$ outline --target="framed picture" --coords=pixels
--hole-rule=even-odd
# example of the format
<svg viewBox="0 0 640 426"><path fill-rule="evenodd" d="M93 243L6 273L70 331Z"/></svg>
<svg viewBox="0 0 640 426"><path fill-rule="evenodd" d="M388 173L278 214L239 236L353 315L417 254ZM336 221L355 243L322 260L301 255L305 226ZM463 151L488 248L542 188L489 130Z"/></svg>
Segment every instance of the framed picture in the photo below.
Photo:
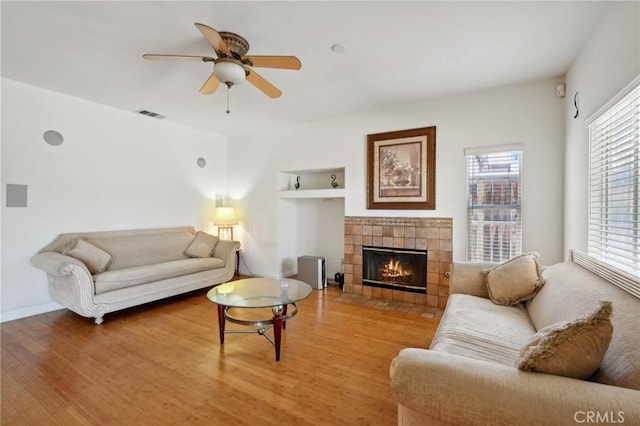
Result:
<svg viewBox="0 0 640 426"><path fill-rule="evenodd" d="M367 157L368 209L435 209L435 160L436 126L367 135Z"/></svg>

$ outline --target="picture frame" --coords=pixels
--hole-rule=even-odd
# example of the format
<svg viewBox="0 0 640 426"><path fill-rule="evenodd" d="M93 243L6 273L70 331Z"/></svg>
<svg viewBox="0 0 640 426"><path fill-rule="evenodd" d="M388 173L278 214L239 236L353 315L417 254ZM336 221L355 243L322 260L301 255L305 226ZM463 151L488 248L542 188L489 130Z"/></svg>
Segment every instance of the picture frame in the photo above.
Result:
<svg viewBox="0 0 640 426"><path fill-rule="evenodd" d="M435 187L435 170L436 126L373 134L367 135L367 209L413 209L434 210L436 198Z"/></svg>

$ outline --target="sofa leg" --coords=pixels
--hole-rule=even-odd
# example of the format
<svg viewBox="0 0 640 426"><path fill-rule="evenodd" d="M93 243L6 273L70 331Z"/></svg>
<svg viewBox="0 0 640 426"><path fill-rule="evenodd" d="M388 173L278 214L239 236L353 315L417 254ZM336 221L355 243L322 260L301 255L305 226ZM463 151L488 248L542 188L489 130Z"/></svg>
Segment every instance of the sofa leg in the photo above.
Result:
<svg viewBox="0 0 640 426"><path fill-rule="evenodd" d="M100 325L102 322L103 324L103 316L97 316L99 317L95 317L95 324Z"/></svg>

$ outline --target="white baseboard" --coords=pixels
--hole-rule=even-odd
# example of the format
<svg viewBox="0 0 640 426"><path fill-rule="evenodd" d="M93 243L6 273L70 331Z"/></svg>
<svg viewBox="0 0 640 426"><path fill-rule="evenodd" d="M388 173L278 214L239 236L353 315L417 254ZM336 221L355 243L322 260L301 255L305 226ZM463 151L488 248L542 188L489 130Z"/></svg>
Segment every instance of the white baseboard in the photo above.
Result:
<svg viewBox="0 0 640 426"><path fill-rule="evenodd" d="M289 277L295 275L297 275L297 270L292 270L288 271L284 271L282 274L282 277Z"/></svg>
<svg viewBox="0 0 640 426"><path fill-rule="evenodd" d="M261 274L256 275L260 277L267 278L277 280L284 278L284 276L282 275L263 274L262 274Z"/></svg>
<svg viewBox="0 0 640 426"><path fill-rule="evenodd" d="M261 271L252 271L252 274L248 271L241 268L239 272L241 276L242 275L245 275L255 277L259 277L273 279L277 280L280 279L296 274L298 272L289 272L291 273L286 272L281 274L273 275L275 274L265 273Z"/></svg>
<svg viewBox="0 0 640 426"><path fill-rule="evenodd" d="M61 305L52 301L51 303L43 304L20 309L6 312L0 313L0 323L41 314L65 308Z"/></svg>

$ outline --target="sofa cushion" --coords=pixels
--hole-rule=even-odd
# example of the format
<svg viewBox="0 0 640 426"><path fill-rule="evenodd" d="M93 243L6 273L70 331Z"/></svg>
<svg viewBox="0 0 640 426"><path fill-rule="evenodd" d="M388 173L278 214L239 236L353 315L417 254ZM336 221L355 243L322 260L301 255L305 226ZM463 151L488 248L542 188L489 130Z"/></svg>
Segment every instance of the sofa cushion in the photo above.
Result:
<svg viewBox="0 0 640 426"><path fill-rule="evenodd" d="M513 366L521 348L535 332L527 313L521 304L513 307L496 305L486 298L462 294L454 294L449 296L446 309L430 348L431 350L460 355L480 360L500 363L509 366Z"/></svg>
<svg viewBox="0 0 640 426"><path fill-rule="evenodd" d="M118 289L137 285L199 272L211 269L224 267L225 263L222 259L214 258L194 258L171 261L155 264L139 266L115 270L110 270L94 276L95 284L95 292L98 294Z"/></svg>
<svg viewBox="0 0 640 426"><path fill-rule="evenodd" d="M89 271L93 274L100 273L107 269L107 268L113 260L112 255L104 250L80 238L74 241L73 241L62 250L62 254L70 256L83 262Z"/></svg>
<svg viewBox="0 0 640 426"><path fill-rule="evenodd" d="M449 294L455 294L459 293L472 295L487 298L489 298L486 281L486 270L496 266L496 263L478 262L458 262L453 262L451 269L451 278L449 284Z"/></svg>
<svg viewBox="0 0 640 426"><path fill-rule="evenodd" d="M119 269L152 264L176 260L185 259L184 252L195 236L188 228L171 228L169 229L158 229L123 231L114 231L98 233L89 233L83 238L110 253L115 258L108 269Z"/></svg>
<svg viewBox="0 0 640 426"><path fill-rule="evenodd" d="M539 262L537 253L532 252L515 257L487 271L486 280L488 293L491 300L495 303L501 305L508 305L512 306L524 301L532 299L544 283L541 273L541 267Z"/></svg>
<svg viewBox="0 0 640 426"><path fill-rule="evenodd" d="M606 384L640 390L640 346L638 342L638 330L640 306L640 299L630 294L599 276L572 262L553 264L544 270L545 285L533 299L527 303L527 308L533 323L537 330L562 321L570 321L591 310L598 300L610 300L616 312L612 317L613 333L610 345L598 370L590 380Z"/></svg>
<svg viewBox="0 0 640 426"><path fill-rule="evenodd" d="M546 327L540 330L524 345L515 365L521 370L547 373L580 379L587 379L597 370L606 352L612 337L612 326L610 321L612 310L611 301L601 302L599 308L592 312L568 322L560 322Z"/></svg>
<svg viewBox="0 0 640 426"><path fill-rule="evenodd" d="M185 252L185 255L192 258L203 258L210 257L212 254L218 241L218 237L210 235L199 230L191 243L187 248Z"/></svg>

